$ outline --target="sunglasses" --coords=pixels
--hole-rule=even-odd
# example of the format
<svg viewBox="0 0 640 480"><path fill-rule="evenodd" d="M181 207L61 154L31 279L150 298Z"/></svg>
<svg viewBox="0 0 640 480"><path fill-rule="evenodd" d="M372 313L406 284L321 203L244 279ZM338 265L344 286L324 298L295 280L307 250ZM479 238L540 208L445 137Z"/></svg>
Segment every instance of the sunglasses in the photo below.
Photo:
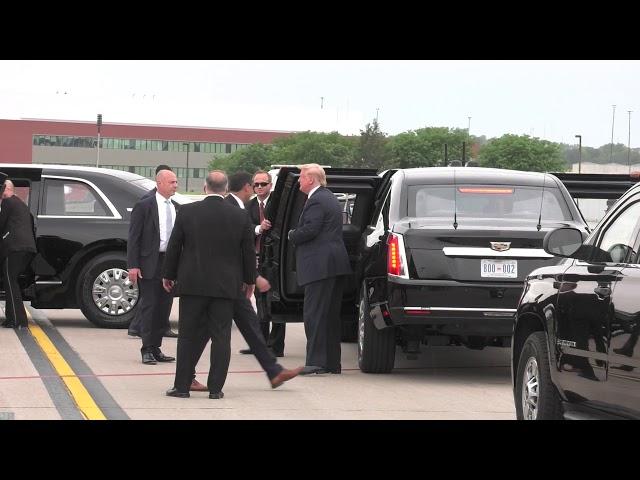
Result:
<svg viewBox="0 0 640 480"><path fill-rule="evenodd" d="M257 182L253 184L253 187L256 188L261 187L265 187L269 185L271 183L269 182Z"/></svg>

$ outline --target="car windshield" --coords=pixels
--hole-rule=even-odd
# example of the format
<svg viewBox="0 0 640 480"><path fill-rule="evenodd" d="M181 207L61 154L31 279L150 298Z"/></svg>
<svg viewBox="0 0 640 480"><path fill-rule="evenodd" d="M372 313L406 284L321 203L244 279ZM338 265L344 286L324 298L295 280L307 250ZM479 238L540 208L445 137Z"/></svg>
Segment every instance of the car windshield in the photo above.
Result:
<svg viewBox="0 0 640 480"><path fill-rule="evenodd" d="M140 178L142 179L137 179L130 182L141 190L141 195L147 192L156 187L156 182L152 180L145 178ZM184 204L194 202L199 198L194 198L178 193L176 193L171 199L179 204ZM201 197L200 195L193 197Z"/></svg>
<svg viewBox="0 0 640 480"><path fill-rule="evenodd" d="M475 218L503 220L520 220L537 222L542 204L542 221L559 221L572 220L571 215L560 191L556 188L544 188L544 200L542 187L457 185L454 191L454 186L442 186L420 185L409 187L408 215L412 217L453 217L455 208L458 218Z"/></svg>

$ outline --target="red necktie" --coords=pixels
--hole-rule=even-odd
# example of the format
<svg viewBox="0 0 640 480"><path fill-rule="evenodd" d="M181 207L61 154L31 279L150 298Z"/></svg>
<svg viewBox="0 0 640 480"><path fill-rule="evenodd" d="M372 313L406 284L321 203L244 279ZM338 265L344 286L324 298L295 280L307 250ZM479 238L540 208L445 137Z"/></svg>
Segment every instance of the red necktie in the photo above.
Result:
<svg viewBox="0 0 640 480"><path fill-rule="evenodd" d="M261 225L265 218L264 215L264 201L260 201L259 204L259 212L260 223ZM256 247L256 253L259 253L261 248L262 238L262 234L261 234L257 236L255 245Z"/></svg>

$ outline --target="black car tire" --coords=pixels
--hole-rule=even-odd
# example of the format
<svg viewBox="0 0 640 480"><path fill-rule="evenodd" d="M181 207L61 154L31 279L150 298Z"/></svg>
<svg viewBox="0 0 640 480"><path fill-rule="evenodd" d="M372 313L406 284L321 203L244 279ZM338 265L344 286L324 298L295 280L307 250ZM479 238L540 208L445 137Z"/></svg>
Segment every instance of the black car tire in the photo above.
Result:
<svg viewBox="0 0 640 480"><path fill-rule="evenodd" d="M358 341L357 345L358 361L358 365L361 371L367 373L387 373L391 372L394 366L396 345L394 328L391 327L380 330L376 328L370 315L370 310L364 287L360 290L360 297L358 317Z"/></svg>
<svg viewBox="0 0 640 480"><path fill-rule="evenodd" d="M516 391L516 413L519 420L527 419L548 420L562 419L562 404L556 388L551 379L548 350L545 332L534 332L526 340L520 355L515 381ZM535 418L531 418L525 411L523 395L526 370L534 364L537 368L535 376L537 381L537 393Z"/></svg>
<svg viewBox="0 0 640 480"><path fill-rule="evenodd" d="M98 327L107 328L127 328L135 316L137 309L137 302L128 312L117 315L110 315L102 312L94 302L92 293L93 289L93 283L100 274L106 270L115 268L125 270L127 270L126 254L118 252L109 252L97 256L87 262L86 266L82 269L78 277L77 292L78 303L82 312L88 320Z"/></svg>

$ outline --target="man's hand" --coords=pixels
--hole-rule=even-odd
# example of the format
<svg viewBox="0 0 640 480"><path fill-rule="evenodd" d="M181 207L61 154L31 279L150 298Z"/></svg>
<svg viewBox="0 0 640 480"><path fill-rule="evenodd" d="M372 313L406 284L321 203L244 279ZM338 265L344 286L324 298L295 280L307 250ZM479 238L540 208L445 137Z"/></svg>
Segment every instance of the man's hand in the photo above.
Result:
<svg viewBox="0 0 640 480"><path fill-rule="evenodd" d="M266 292L270 290L271 286L268 280L262 276L258 275L256 279L256 288L262 293Z"/></svg>
<svg viewBox="0 0 640 480"><path fill-rule="evenodd" d="M243 290L247 299L251 299L253 295L255 288L255 284L247 284L243 283Z"/></svg>
<svg viewBox="0 0 640 480"><path fill-rule="evenodd" d="M265 220L262 221L260 225L260 232L261 234L269 230L272 226L271 222L270 221L265 219Z"/></svg>
<svg viewBox="0 0 640 480"><path fill-rule="evenodd" d="M164 278L162 279L163 287L169 294L173 288L175 284L175 281L173 280L169 280Z"/></svg>
<svg viewBox="0 0 640 480"><path fill-rule="evenodd" d="M128 270L128 274L129 278L134 285L137 284L138 278L143 279L140 268L133 268Z"/></svg>

